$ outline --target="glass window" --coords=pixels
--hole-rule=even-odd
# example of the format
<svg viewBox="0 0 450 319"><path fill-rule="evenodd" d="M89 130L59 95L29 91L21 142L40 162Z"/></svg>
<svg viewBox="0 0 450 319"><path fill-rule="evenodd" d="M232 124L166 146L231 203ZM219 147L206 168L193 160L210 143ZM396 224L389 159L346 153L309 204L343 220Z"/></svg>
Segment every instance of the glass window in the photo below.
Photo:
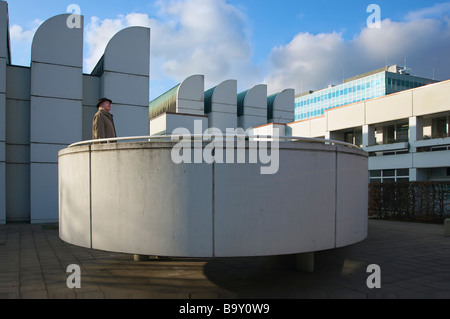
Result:
<svg viewBox="0 0 450 319"><path fill-rule="evenodd" d="M395 170L393 169L389 170L383 170L383 177L395 177Z"/></svg>
<svg viewBox="0 0 450 319"><path fill-rule="evenodd" d="M403 176L401 177L409 176L409 169L398 169L397 172L397 176Z"/></svg>
<svg viewBox="0 0 450 319"><path fill-rule="evenodd" d="M369 172L371 178L376 177L381 177L381 170L373 170Z"/></svg>
<svg viewBox="0 0 450 319"><path fill-rule="evenodd" d="M344 141L347 143L353 144L354 142L354 133L352 132L349 132L345 133Z"/></svg>
<svg viewBox="0 0 450 319"><path fill-rule="evenodd" d="M363 139L362 131L356 132L355 133L355 145L362 147L362 137Z"/></svg>
<svg viewBox="0 0 450 319"><path fill-rule="evenodd" d="M408 139L409 131L409 124L400 124L396 126L397 131L396 132L396 141L399 142L408 142L409 138Z"/></svg>
<svg viewBox="0 0 450 319"><path fill-rule="evenodd" d="M441 138L449 136L448 127L448 121L447 117L440 117L442 118L437 118L432 120L432 137L435 138Z"/></svg>
<svg viewBox="0 0 450 319"><path fill-rule="evenodd" d="M390 144L395 142L395 126L392 125L392 126L385 127L383 131L383 144Z"/></svg>

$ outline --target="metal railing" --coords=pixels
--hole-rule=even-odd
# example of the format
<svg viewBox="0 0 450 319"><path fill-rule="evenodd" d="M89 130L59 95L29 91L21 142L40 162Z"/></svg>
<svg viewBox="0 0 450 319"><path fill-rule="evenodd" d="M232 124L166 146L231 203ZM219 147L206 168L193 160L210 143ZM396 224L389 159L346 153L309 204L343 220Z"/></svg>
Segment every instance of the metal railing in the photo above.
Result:
<svg viewBox="0 0 450 319"><path fill-rule="evenodd" d="M262 135L232 134L226 134L219 136L212 134L193 134L189 135L167 135L145 136L118 137L114 138L100 139L82 141L74 143L68 146L69 148L84 145L107 143L111 143L131 141L144 140L148 142L161 141L175 142L181 139L201 139L204 141L211 141L220 137L225 139L234 138L238 139L269 140L277 139L278 141L297 142L317 143L337 145L345 146L350 148L361 149L359 146L341 141L318 138L312 138L293 136L284 136Z"/></svg>

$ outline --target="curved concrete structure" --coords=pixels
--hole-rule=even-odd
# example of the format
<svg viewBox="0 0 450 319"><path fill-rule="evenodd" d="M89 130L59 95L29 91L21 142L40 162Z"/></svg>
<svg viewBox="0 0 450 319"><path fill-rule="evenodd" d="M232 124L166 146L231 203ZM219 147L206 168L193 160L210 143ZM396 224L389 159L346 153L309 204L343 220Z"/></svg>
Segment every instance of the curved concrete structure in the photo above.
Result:
<svg viewBox="0 0 450 319"><path fill-rule="evenodd" d="M274 123L285 124L290 123L292 118L294 118L295 98L295 89L286 89L278 93L272 95L268 97L268 105L267 109L268 113L267 119Z"/></svg>
<svg viewBox="0 0 450 319"><path fill-rule="evenodd" d="M242 92L237 95L237 106L238 122L238 126L246 130L253 127L266 124L268 119L267 118L268 114L267 113L267 84L258 84L248 90Z"/></svg>
<svg viewBox="0 0 450 319"><path fill-rule="evenodd" d="M154 100L149 105L149 118L151 120L158 116L167 112L194 115L204 115L204 75L192 75L171 89Z"/></svg>
<svg viewBox="0 0 450 319"><path fill-rule="evenodd" d="M237 127L237 80L226 80L205 92L205 112L208 116L208 123L209 127L217 128L225 132L227 128L232 128Z"/></svg>
<svg viewBox="0 0 450 319"><path fill-rule="evenodd" d="M61 239L69 243L94 249L135 254L180 257L226 257L283 255L318 251L349 245L365 239L367 235L367 201L368 185L367 154L357 149L329 143L279 142L279 170L274 175L260 175L262 163L223 163L175 164L171 157L175 142L130 142L73 146L59 151L59 222ZM247 158L253 146L246 144L242 149L238 142L234 149L235 159L241 150ZM200 148L192 151L204 151L209 143L205 142Z"/></svg>
<svg viewBox="0 0 450 319"><path fill-rule="evenodd" d="M77 68L82 67L83 53L83 49L82 45L83 41L83 31L84 17L79 15L81 28L69 28L67 25L67 21L71 15L69 14L61 14L51 18L42 23L37 30L33 38L31 50L32 62L37 62L68 66L72 66Z"/></svg>

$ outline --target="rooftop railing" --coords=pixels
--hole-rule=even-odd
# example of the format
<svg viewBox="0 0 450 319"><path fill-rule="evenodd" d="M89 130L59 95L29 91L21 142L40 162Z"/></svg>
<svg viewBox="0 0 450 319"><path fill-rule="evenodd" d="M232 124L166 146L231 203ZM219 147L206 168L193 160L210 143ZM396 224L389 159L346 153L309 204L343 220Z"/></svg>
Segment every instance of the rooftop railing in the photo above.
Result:
<svg viewBox="0 0 450 319"><path fill-rule="evenodd" d="M293 136L278 136L268 135L226 134L219 136L212 134L193 134L189 135L168 135L146 136L141 136L121 137L101 139L89 140L77 142L69 145L69 148L84 145L107 143L112 143L133 141L144 140L149 142L162 141L176 142L182 139L201 139L204 141L212 141L220 137L226 139L232 138L250 140L271 140L275 139L279 141L292 142L299 142L316 143L338 145L356 149L360 149L361 148L353 144L341 141L318 138L312 138Z"/></svg>

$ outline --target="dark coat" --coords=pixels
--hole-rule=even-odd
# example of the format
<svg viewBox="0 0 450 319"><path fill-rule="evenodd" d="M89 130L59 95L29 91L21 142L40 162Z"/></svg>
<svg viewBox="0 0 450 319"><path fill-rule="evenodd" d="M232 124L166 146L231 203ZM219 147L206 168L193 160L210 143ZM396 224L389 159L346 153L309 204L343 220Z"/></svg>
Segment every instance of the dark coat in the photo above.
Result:
<svg viewBox="0 0 450 319"><path fill-rule="evenodd" d="M113 118L113 115L103 110L99 110L94 116L93 121L93 139L113 138L117 137L116 134Z"/></svg>

